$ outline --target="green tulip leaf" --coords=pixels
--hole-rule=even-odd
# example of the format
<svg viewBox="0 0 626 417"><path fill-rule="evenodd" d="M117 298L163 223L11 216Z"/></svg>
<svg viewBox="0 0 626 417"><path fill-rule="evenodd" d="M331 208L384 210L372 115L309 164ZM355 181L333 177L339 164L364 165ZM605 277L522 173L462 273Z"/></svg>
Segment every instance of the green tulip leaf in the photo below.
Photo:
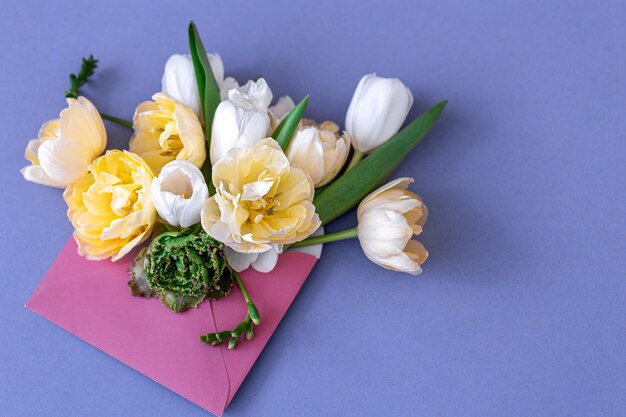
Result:
<svg viewBox="0 0 626 417"><path fill-rule="evenodd" d="M210 145L212 124L215 112L221 100L220 95L220 91L211 68L206 51L196 27L194 23L190 21L189 28L189 46L197 82L201 107L201 119L204 125L205 139L206 159L201 169L203 173L211 194L214 192L211 180Z"/></svg>
<svg viewBox="0 0 626 417"><path fill-rule="evenodd" d="M448 101L443 101L422 114L411 123L334 182L315 197L314 204L323 224L330 222L359 204L361 200L378 187L388 178L407 155L423 138L435 123Z"/></svg>
<svg viewBox="0 0 626 417"><path fill-rule="evenodd" d="M276 140L283 150L286 150L302 118L310 97L307 96L290 111L283 119L271 136Z"/></svg>

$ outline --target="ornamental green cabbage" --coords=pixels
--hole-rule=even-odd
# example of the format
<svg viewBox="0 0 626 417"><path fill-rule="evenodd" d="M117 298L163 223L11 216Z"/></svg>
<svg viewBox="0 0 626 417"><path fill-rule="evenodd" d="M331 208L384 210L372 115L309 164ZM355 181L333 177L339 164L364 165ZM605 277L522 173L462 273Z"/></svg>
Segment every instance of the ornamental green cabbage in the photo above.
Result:
<svg viewBox="0 0 626 417"><path fill-rule="evenodd" d="M137 256L129 271L131 278L128 284L133 295L151 298L160 298L163 304L175 312L182 312L195 307L207 298L215 300L228 295L233 285L233 273L223 255L223 245L202 231L187 230L169 231L156 236L148 247L143 249Z"/></svg>

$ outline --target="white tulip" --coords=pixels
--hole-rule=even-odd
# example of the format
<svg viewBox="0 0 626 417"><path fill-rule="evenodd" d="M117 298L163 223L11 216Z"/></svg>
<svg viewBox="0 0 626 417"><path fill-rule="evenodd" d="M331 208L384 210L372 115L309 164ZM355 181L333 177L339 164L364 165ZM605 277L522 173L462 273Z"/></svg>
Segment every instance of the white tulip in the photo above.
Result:
<svg viewBox="0 0 626 417"><path fill-rule="evenodd" d="M272 93L264 79L249 81L246 85L229 90L227 100L221 102L216 109L212 127L210 150L210 158L212 165L218 162L230 149L250 146L267 137L270 124L270 119L268 113L268 106L272 99Z"/></svg>
<svg viewBox="0 0 626 417"><path fill-rule="evenodd" d="M278 260L279 253L277 247L275 246L264 252L260 253L246 253L238 252L228 246L224 246L224 253L229 264L236 272L240 272L251 267L259 272L266 273L271 272L274 268Z"/></svg>
<svg viewBox="0 0 626 417"><path fill-rule="evenodd" d="M68 107L60 113L60 118L46 122L41 128L37 139L33 139L29 142L25 152L25 158L31 162L30 166L22 168L21 172L26 180L45 185L64 188L87 174L90 163L103 152L106 146L107 138L103 122L98 111L90 101L83 97L76 99L67 99Z"/></svg>
<svg viewBox="0 0 626 417"><path fill-rule="evenodd" d="M279 254L282 253L282 245L273 245L268 251L261 253L244 253L238 252L227 246L224 247L224 254L230 266L237 272L242 272L250 267L259 272L268 273L274 269L277 263ZM314 245L289 249L290 252L300 252L308 254L320 259L321 257L323 245L321 244ZM311 236L319 236L324 234L324 228L320 226Z"/></svg>
<svg viewBox="0 0 626 417"><path fill-rule="evenodd" d="M293 100L288 96L283 96L278 99L277 103L272 106L268 107L268 112L270 119L270 129L268 133L274 132L282 120L295 106Z"/></svg>
<svg viewBox="0 0 626 417"><path fill-rule="evenodd" d="M346 116L345 127L353 139L353 145L358 152L369 153L392 137L402 126L413 103L413 97L409 89L398 79L383 78L370 73L361 79L354 94Z"/></svg>
<svg viewBox="0 0 626 417"><path fill-rule="evenodd" d="M161 170L158 176L153 179L151 189L152 199L158 213L168 224L185 228L189 227L200 222L203 203L209 196L208 189L201 171L189 161L183 160L175 160L166 164Z"/></svg>
<svg viewBox="0 0 626 417"><path fill-rule="evenodd" d="M192 109L197 116L200 116L201 106L193 62L190 55L173 54L166 62L162 79L162 92L168 94ZM224 81L224 69L222 60L218 54L207 54L208 59L215 79L220 89Z"/></svg>
<svg viewBox="0 0 626 417"><path fill-rule="evenodd" d="M249 80L244 86L238 86L235 80L235 84L237 86L228 90L228 99L234 102L249 105L260 111L267 111L270 103L271 103L273 96L272 92L264 78L260 78L255 81Z"/></svg>
<svg viewBox="0 0 626 417"><path fill-rule="evenodd" d="M290 96L283 96L278 99L277 103L269 107L269 110L276 119L281 120L295 107L295 103Z"/></svg>
<svg viewBox="0 0 626 417"><path fill-rule="evenodd" d="M420 265L426 260L428 253L421 243L411 239L413 235L419 235L428 216L427 208L419 196L407 190L408 185L414 181L410 178L399 178L376 190L367 197L360 203L357 214L358 218L358 238L365 255L373 262L388 269L416 275L422 272Z"/></svg>
<svg viewBox="0 0 626 417"><path fill-rule="evenodd" d="M231 77L226 77L228 78L225 78L220 88L220 97L222 101L228 99L228 94L230 90L239 88L239 84L237 80L235 78Z"/></svg>
<svg viewBox="0 0 626 417"><path fill-rule="evenodd" d="M339 127L331 122L324 122L318 127L314 126L299 129L292 139L286 153L291 165L305 170L311 178L316 188L323 186L336 177L346 161L350 148L350 136L345 133L340 137L338 133Z"/></svg>

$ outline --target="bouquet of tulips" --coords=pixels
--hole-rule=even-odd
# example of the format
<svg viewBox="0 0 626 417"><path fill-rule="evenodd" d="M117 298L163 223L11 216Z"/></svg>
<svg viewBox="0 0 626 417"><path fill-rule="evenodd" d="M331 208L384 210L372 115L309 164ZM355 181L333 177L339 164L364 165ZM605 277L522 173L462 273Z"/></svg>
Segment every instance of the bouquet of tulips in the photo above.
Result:
<svg viewBox="0 0 626 417"><path fill-rule="evenodd" d="M25 180L65 189L63 194L80 254L90 260L118 260L146 242L136 255L129 271L131 295L157 298L174 312L182 312L207 300L228 296L233 285L237 284L248 306L244 319L235 329L201 336L200 341L214 345L227 341L231 350L243 336L250 341L261 318L238 273L250 267L261 272L271 272L280 254L289 248L314 245L357 237L368 259L388 269L417 275L428 255L423 245L411 237L420 234L429 212L419 196L408 190L411 178L400 178L383 185L392 172L435 123L447 102L432 107L401 130L413 101L412 93L400 80L367 75L360 80L346 114L344 132L332 121L317 122L303 117L309 100L308 95L296 105L289 96L282 97L272 106L272 92L263 77L241 85L233 77L225 77L223 64L218 54L207 54L194 24L189 25L190 55L172 55L165 65L161 91L138 106L131 122L101 113L79 91L96 69L97 61L91 56L83 60L79 73L70 75L70 89L66 91L67 105L58 118L44 123L37 138L28 143L25 155L31 164L21 170ZM127 150L106 150L107 138L103 118L133 129ZM358 227L324 236L323 226L358 205Z"/></svg>

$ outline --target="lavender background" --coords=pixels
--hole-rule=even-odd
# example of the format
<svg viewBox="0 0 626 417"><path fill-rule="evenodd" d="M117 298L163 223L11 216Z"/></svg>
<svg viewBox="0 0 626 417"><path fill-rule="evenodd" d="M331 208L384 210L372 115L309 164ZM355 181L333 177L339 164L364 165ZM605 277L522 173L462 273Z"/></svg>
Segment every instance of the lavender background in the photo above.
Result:
<svg viewBox="0 0 626 417"><path fill-rule="evenodd" d="M432 213L422 239L432 255L418 278L388 272L367 261L355 240L326 246L325 254L232 403L225 416L618 416L626 410L626 42L626 6L620 1L542 1L287 1L265 2L223 1L155 2L3 1L0 14L0 124L1 128L0 247L2 286L0 293L0 404L6 416L205 416L206 412L51 324L22 307L71 233L60 191L24 182L19 173L27 140L35 136L42 121L55 117L62 107L68 72L76 71L81 56L93 53L102 63L92 84L84 91L102 111L129 118L137 104L159 89L162 67L170 53L187 51L186 24L194 18L209 50L220 51L228 73L242 80L263 74L276 95L312 96L307 116L341 122L359 77L369 72L401 78L415 93L414 116L444 98L451 101L438 125L395 174L415 177L414 189L422 195ZM130 131L108 123L110 147L125 147ZM331 231L353 226L356 216L351 212L332 225Z"/></svg>

